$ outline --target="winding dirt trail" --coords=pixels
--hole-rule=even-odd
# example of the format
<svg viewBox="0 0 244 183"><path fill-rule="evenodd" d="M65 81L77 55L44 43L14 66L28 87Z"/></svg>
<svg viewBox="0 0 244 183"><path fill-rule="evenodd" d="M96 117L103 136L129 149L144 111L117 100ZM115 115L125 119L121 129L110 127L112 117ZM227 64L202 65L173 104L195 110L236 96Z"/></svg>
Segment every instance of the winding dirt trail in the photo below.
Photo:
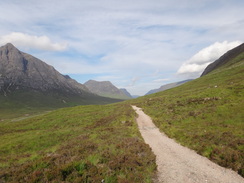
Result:
<svg viewBox="0 0 244 183"><path fill-rule="evenodd" d="M138 115L137 122L140 131L145 141L149 145L156 156L156 162L158 166L157 180L154 182L161 183L244 183L244 179L235 172L231 170L222 167L212 162L206 158L199 155L195 152L189 149L178 144L173 140L169 138L164 134L160 132L158 128L154 125L150 117L145 114L141 109L135 106L132 106Z"/></svg>

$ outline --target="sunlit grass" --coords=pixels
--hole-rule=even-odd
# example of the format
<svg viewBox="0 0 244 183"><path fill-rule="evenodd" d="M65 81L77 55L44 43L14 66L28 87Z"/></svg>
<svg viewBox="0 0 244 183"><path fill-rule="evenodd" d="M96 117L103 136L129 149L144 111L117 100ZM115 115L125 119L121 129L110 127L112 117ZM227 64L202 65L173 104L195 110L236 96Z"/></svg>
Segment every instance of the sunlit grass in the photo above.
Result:
<svg viewBox="0 0 244 183"><path fill-rule="evenodd" d="M146 113L153 118L154 123L164 132L170 137L175 139L180 143L193 149L197 152L209 158L222 166L231 168L243 176L244 176L244 159L243 155L244 135L244 76L244 54L242 54L231 62L224 66L201 78L194 80L176 88L147 96L132 101L130 102L143 108Z"/></svg>
<svg viewBox="0 0 244 183"><path fill-rule="evenodd" d="M148 145L144 143L137 128L135 121L135 114L130 105L121 104L101 106L83 106L58 110L39 116L15 122L8 121L0 123L0 160L1 166L0 170L1 180L19 182L24 180L28 182L58 182L62 181L71 182L100 182L103 180L113 182L145 182L151 179L154 173L156 167L155 162L155 157L152 153Z"/></svg>

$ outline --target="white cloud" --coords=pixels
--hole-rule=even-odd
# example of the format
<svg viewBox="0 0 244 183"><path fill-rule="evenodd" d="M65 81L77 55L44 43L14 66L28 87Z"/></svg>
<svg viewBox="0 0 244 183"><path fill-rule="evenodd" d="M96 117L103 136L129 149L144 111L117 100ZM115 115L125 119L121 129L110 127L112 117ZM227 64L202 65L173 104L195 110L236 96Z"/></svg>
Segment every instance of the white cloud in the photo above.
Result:
<svg viewBox="0 0 244 183"><path fill-rule="evenodd" d="M98 64L95 66L84 61L79 60L81 61L78 62L76 61L57 59L58 60L53 59L48 61L47 62L47 63L52 65L60 72L66 74L97 74L108 73L112 73L114 72L105 66L107 65L98 65Z"/></svg>
<svg viewBox="0 0 244 183"><path fill-rule="evenodd" d="M40 50L57 51L61 51L66 49L67 48L67 44L52 43L50 39L46 36L34 36L18 32L12 32L12 33L0 37L0 45L5 45L3 44L11 43L18 47L25 49L35 49Z"/></svg>
<svg viewBox="0 0 244 183"><path fill-rule="evenodd" d="M13 0L2 2L0 8L0 45L5 37L5 42L11 42L20 49L46 61L64 74L74 74L80 78L84 76L96 78L102 75L105 80L107 75L111 81L119 86L128 86L132 93L145 93L151 89L159 87L161 78L169 78L169 82L174 82L178 80L183 80L184 75L175 75L181 64L183 73L195 75L209 63L208 59L212 60L216 56L213 50L211 56L197 54L196 58L192 58L190 63L184 62L207 45L217 42L239 40L243 40L244 19L241 15L244 10L244 1L236 0L229 1L195 0L176 1L166 0L126 0L122 1L106 0L91 0L87 1L67 0L60 0L58 6L56 1L44 0L38 3L33 0ZM63 40L68 43L69 49L62 52L48 52L45 50L64 50L68 45L62 44ZM13 36L11 32L18 33L22 36ZM155 72L160 74L151 76ZM200 62L195 61L201 57Z"/></svg>
<svg viewBox="0 0 244 183"><path fill-rule="evenodd" d="M216 60L225 53L229 50L234 48L242 43L241 41L235 41L231 42L225 41L221 43L220 42L216 42L213 44L201 50L196 54L184 63L182 65L179 69L177 73L187 75L193 77L198 77L208 65Z"/></svg>

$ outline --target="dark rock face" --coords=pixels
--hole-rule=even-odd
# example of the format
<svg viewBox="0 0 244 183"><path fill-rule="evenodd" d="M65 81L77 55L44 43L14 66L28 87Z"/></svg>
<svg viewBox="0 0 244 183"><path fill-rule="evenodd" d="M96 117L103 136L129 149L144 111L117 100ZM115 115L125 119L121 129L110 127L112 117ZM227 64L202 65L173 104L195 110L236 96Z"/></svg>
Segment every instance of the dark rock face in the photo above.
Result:
<svg viewBox="0 0 244 183"><path fill-rule="evenodd" d="M208 65L202 74L201 77L220 67L224 65L230 61L238 55L244 52L244 43L240 45L235 48L234 48L226 53L217 60L212 63Z"/></svg>
<svg viewBox="0 0 244 183"><path fill-rule="evenodd" d="M160 87L161 88L151 90L147 93L144 95L147 95L155 93L169 89L179 86L187 82L193 80L191 79L187 80L186 80L178 82L167 84Z"/></svg>
<svg viewBox="0 0 244 183"><path fill-rule="evenodd" d="M122 91L116 87L109 81L103 81L99 82L99 81L90 80L83 84L93 93L102 96L106 97L115 98L124 99L128 99L129 97Z"/></svg>
<svg viewBox="0 0 244 183"><path fill-rule="evenodd" d="M36 58L26 53L23 53L16 48L11 44L9 43L4 46L0 47L0 93L4 93L4 95L15 90L22 89L32 89L44 92L54 91L58 92L74 94L81 94L85 92L89 93L89 91L84 85L80 84L74 80L69 77L62 75L51 66Z"/></svg>

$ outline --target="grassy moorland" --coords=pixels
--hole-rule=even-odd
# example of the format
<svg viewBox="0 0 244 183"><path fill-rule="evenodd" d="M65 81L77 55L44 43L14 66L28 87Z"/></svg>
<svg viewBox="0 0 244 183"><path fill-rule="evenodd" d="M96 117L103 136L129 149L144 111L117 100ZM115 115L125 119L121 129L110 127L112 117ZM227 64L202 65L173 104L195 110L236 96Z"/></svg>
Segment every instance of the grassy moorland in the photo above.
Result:
<svg viewBox="0 0 244 183"><path fill-rule="evenodd" d="M148 145L145 144L140 135L135 122L135 113L129 105L132 104L142 107L145 112L153 118L155 124L170 137L175 139L183 145L191 148L200 154L225 167L231 168L244 177L244 110L244 52L227 64L203 77L169 90L121 103L106 105L91 105L60 109L46 113L42 112L50 109L43 103L43 109L37 103L37 108L29 108L20 103L3 99L0 108L0 182L113 182L127 183L132 182L151 182L156 168L155 158ZM28 102L23 96L23 101L33 104L36 100L28 97ZM31 117L27 115L42 113ZM73 100L68 104L76 105ZM22 118L10 119L22 115ZM53 108L58 107L56 102ZM59 105L63 106L61 100ZM45 95L45 101L52 102L47 100Z"/></svg>
<svg viewBox="0 0 244 183"><path fill-rule="evenodd" d="M117 99L124 100L128 100L132 98L126 96L122 96L118 94L117 95L115 94L109 94L103 93L105 94L100 94L98 95L108 98Z"/></svg>
<svg viewBox="0 0 244 183"><path fill-rule="evenodd" d="M47 111L54 110L58 108L69 107L80 105L99 104L105 104L114 103L122 100L108 98L97 96L91 95L88 93L83 93L83 97L77 96L67 96L66 94L49 92L47 93L43 93L39 91L29 90L17 90L10 93L6 96L0 94L0 122L9 119L18 118L22 118L42 113Z"/></svg>
<svg viewBox="0 0 244 183"><path fill-rule="evenodd" d="M244 176L244 95L244 52L227 64L205 76L187 83L179 87L162 92L139 98L129 102L140 107L150 116L158 127L170 137L175 139L183 145L191 148L200 154L225 167L231 168L236 171L241 175Z"/></svg>
<svg viewBox="0 0 244 183"><path fill-rule="evenodd" d="M156 168L155 161L155 157L152 153L148 145L144 143L140 135L135 122L135 114L129 105L122 103L102 106L96 105L81 106L61 109L38 116L18 121L4 121L0 123L0 182L101 182L103 179L106 183L111 182L151 182L152 177Z"/></svg>

